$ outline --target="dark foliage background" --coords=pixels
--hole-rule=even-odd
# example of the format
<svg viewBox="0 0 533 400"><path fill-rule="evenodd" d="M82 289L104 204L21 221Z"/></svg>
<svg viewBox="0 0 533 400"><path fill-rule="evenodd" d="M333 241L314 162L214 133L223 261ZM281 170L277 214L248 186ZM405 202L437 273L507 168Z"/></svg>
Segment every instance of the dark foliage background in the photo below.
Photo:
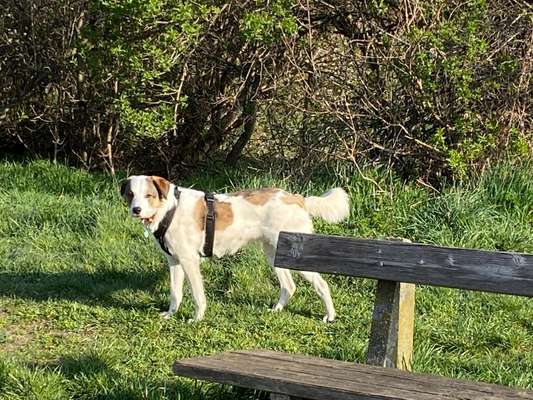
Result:
<svg viewBox="0 0 533 400"><path fill-rule="evenodd" d="M261 161L275 161L289 168L306 172L313 166L345 161L358 168L370 163L386 164L407 177L435 183L443 174L461 178L503 157L524 158L532 155L533 8L526 1L352 1L276 0L272 1L68 0L0 0L0 149L13 152L17 149L56 159L61 157L89 169L133 168L174 175L183 168L193 168L212 158L235 164L243 155Z"/></svg>

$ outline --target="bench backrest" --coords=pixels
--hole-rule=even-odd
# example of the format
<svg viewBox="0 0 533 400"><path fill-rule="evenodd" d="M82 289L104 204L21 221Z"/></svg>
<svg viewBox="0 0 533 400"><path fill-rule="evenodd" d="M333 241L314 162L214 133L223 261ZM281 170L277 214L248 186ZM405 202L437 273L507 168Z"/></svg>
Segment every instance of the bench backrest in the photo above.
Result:
<svg viewBox="0 0 533 400"><path fill-rule="evenodd" d="M403 369L410 369L413 346L415 299L415 284L421 284L527 296L533 296L533 255L452 248L408 243L397 241L373 240L282 232L279 237L274 266L286 268L377 279L376 293L366 362L370 364Z"/></svg>
<svg viewBox="0 0 533 400"><path fill-rule="evenodd" d="M533 255L505 252L498 252L444 247L407 243L400 241L373 240L297 233L280 232L274 265L279 267L385 280L509 294L533 297Z"/></svg>

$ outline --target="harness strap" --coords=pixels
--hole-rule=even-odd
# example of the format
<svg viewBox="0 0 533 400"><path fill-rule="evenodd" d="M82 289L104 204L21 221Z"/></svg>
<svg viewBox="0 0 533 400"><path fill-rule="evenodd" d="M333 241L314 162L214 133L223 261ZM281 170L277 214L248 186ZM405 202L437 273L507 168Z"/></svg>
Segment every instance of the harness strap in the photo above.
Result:
<svg viewBox="0 0 533 400"><path fill-rule="evenodd" d="M215 228L215 223L216 219L214 206L215 200L213 193L206 193L204 197L207 205L207 211L205 223L205 239L203 251L203 256L208 257L213 256L213 252ZM176 206L174 206L170 209L169 209L159 224L157 229L153 233L163 251L168 255L172 256L165 241L165 235L173 220L176 210ZM175 187L174 194L175 198L179 201L181 192L179 191L178 187Z"/></svg>
<svg viewBox="0 0 533 400"><path fill-rule="evenodd" d="M175 205L170 209L169 209L159 224L157 230L153 233L155 238L157 239L163 251L169 255L172 256L165 242L165 235L173 219L176 209ZM175 199L179 201L180 195L180 191L176 185L174 192Z"/></svg>
<svg viewBox="0 0 533 400"><path fill-rule="evenodd" d="M205 193L205 199L207 207L207 211L205 225L205 239L203 251L205 257L211 257L213 254L214 239L215 229L215 212L214 207L215 199L213 193Z"/></svg>

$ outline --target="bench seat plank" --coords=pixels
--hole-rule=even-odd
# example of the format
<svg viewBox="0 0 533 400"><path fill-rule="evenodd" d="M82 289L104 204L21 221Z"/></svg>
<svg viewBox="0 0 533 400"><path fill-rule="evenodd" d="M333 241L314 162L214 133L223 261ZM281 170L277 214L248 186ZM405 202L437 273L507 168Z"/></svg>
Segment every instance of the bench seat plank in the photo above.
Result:
<svg viewBox="0 0 533 400"><path fill-rule="evenodd" d="M383 280L412 283L526 296L533 297L533 255L518 253L500 252L455 248L409 243L397 241L374 240L345 237L280 232L274 265L278 267Z"/></svg>
<svg viewBox="0 0 533 400"><path fill-rule="evenodd" d="M382 400L391 399L418 400L441 399L482 399L486 400L503 399L526 399L533 400L533 391L508 388L503 386L447 378L431 375L405 372L398 370L293 354L289 354L264 350L228 352L205 357L194 358L176 361L173 366L174 373L178 375L277 393L291 395L309 399L378 399Z"/></svg>

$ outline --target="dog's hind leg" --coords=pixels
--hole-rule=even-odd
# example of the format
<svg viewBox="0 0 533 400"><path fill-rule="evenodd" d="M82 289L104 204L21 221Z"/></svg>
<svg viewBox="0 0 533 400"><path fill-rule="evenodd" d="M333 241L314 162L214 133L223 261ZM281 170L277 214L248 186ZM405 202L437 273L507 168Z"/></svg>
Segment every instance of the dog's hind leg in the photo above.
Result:
<svg viewBox="0 0 533 400"><path fill-rule="evenodd" d="M281 311L295 292L296 287L291 274L290 270L274 267L275 249L267 243L263 243L264 252L269 263L272 267L278 279L280 286L280 294L279 299L277 303L272 309L274 311Z"/></svg>
<svg viewBox="0 0 533 400"><path fill-rule="evenodd" d="M175 263L174 260L169 259L170 265L169 267L170 271L170 303L168 311L160 313L161 316L166 319L170 318L177 310L181 303L183 295L184 272L182 267L179 263Z"/></svg>
<svg viewBox="0 0 533 400"><path fill-rule="evenodd" d="M324 322L332 322L335 318L336 314L332 300L329 287L326 281L321 277L319 273L315 272L303 271L298 271L299 274L306 280L311 283L316 292L319 296L324 304L326 310L326 314L323 319Z"/></svg>
<svg viewBox="0 0 533 400"><path fill-rule="evenodd" d="M281 311L295 292L296 287L291 274L290 270L274 267L272 267L277 277L280 284L280 295L277 304L273 306L272 311Z"/></svg>

